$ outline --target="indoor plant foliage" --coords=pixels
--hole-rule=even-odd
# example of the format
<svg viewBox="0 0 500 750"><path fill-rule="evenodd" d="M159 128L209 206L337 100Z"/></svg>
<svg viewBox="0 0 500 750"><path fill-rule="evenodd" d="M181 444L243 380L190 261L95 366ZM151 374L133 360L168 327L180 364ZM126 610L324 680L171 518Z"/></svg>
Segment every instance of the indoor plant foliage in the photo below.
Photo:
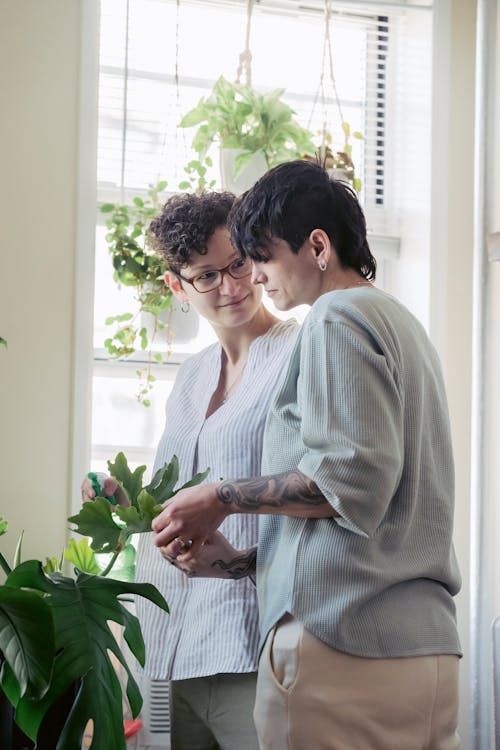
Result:
<svg viewBox="0 0 500 750"><path fill-rule="evenodd" d="M181 489L198 484L204 480L208 474L208 470L197 474L181 487L176 487L179 475L179 466L177 457L173 456L171 461L156 472L151 482L143 487L143 476L147 466L141 465L133 472L129 469L126 457L120 452L113 462L108 461L109 474L117 480L124 491L128 501L126 506L111 504L107 498L97 496L93 502L84 503L78 514L71 516L68 520L75 525L75 532L92 538L91 548L94 552L111 554L112 558L108 567L112 567L120 554L125 549L132 535L150 531L152 521L163 509L162 503L174 496Z"/></svg>
<svg viewBox="0 0 500 750"><path fill-rule="evenodd" d="M62 574L60 561L52 558L44 564L36 560L20 561L21 553L19 544L12 569L0 552L0 565L7 576L0 588L0 688L15 709L15 721L24 733L35 742L47 711L63 696L75 693L69 714L63 718L57 744L42 750L80 750L88 722L93 724L91 750L126 750L123 723L122 688L109 654L113 654L126 671L126 692L132 715L136 718L143 704L140 692L121 649L108 625L110 620L123 626L124 639L138 662L144 666L145 650L139 622L124 604L133 595L144 596L168 613L168 605L156 588L150 584L118 580L110 576L113 566L132 534L151 530L151 521L162 509L161 503L173 495L178 476L178 463L175 457L143 488L142 479L146 467L141 466L132 473L123 454L118 454L114 462L108 462L111 471L121 483L130 501L130 506L113 508L107 499L97 498L95 502L85 503L80 512L68 520L75 524L77 533L92 536L92 549L84 537L78 544L72 539L63 556L76 566L73 578ZM112 558L106 569L100 574L94 551L112 552ZM206 473L195 476L189 484L194 484L205 479ZM0 535L5 533L8 524L0 518Z"/></svg>
<svg viewBox="0 0 500 750"><path fill-rule="evenodd" d="M265 94L260 94L250 86L237 83L230 83L222 75L216 82L209 96L201 99L197 106L186 114L180 122L180 127L185 128L199 126L193 138L192 146L203 160L211 146L216 140L223 149L236 149L240 151L235 162L235 175L240 174L252 158L257 154L263 155L267 169L285 161L300 157L304 154L314 154L315 148L311 138L311 133L293 119L294 110L281 99L285 89L277 89Z"/></svg>
<svg viewBox="0 0 500 750"><path fill-rule="evenodd" d="M136 370L141 382L138 398L146 407L150 404L148 395L155 380L150 368L154 362L163 362L164 354L151 351L158 333L166 328L167 324L162 318L172 305L172 295L165 283L164 276L167 269L166 261L149 247L147 229L151 220L159 210L161 196L168 184L162 180L157 185L149 187L146 198L135 197L132 205L105 203L99 209L106 217L106 224L108 231L105 238L112 261L115 283L134 288L138 308L133 312L129 311L107 318L106 325L115 326L113 334L105 340L104 346L112 358L126 358L138 350L147 351L147 362L144 368ZM151 315L152 325L149 331L144 322L144 313Z"/></svg>
<svg viewBox="0 0 500 750"><path fill-rule="evenodd" d="M90 719L93 724L92 750L125 750L123 725L122 690L108 652L114 654L127 672L127 696L134 718L139 713L142 701L138 687L108 623L114 621L124 627L124 638L136 659L143 665L145 658L144 643L137 618L123 606L121 596L142 595L168 612L167 602L151 584L135 584L77 571L74 578L58 572L46 573L40 561L31 560L15 565L12 571L2 557L2 566L7 575L5 582L0 588L0 659L2 663L0 686L15 709L15 722L27 736L35 741L45 715L54 702L74 689L75 695L73 705L59 736L55 750L80 750L83 736ZM5 532L6 524L2 521L1 532Z"/></svg>
<svg viewBox="0 0 500 750"><path fill-rule="evenodd" d="M352 152L351 135L353 139L363 140L363 135L358 131L352 131L348 122L342 120L341 127L343 138L342 146L336 147L330 131L323 129L321 136L321 143L317 151L317 157L320 161L334 178L344 180L350 183L355 190L359 193L362 185L361 180L355 171L355 166L352 157Z"/></svg>

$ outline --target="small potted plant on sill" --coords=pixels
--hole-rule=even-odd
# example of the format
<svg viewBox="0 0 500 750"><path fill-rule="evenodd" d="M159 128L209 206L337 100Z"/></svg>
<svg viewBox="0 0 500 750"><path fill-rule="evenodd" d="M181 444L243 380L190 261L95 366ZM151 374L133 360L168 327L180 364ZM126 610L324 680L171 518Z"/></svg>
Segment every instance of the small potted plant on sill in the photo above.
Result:
<svg viewBox="0 0 500 750"><path fill-rule="evenodd" d="M228 82L222 75L216 82L209 96L202 98L196 107L188 112L181 120L180 127L185 128L198 126L193 138L192 145L202 161L213 143L217 142L220 146L221 168L223 187L237 194L248 188L268 169L282 162L298 158L305 154L314 154L315 149L310 132L293 119L295 111L281 99L285 89L277 89L265 94L259 93L250 86Z"/></svg>
<svg viewBox="0 0 500 750"><path fill-rule="evenodd" d="M130 503L128 507L112 506L108 499L98 497L93 503L85 503L79 513L67 520L76 525L76 532L92 538L91 547L85 537L78 543L72 539L63 557L75 566L74 578L61 573L62 560L47 559L45 563L35 560L20 562L21 548L19 543L12 568L0 552L0 566L7 577L0 589L0 747L5 750L81 750L83 738L90 734L89 750L125 750L122 688L109 654L121 664L126 674L126 693L133 718L140 713L142 698L125 656L109 625L110 620L122 626L124 638L132 653L142 666L145 660L144 644L138 620L125 605L132 595L144 596L168 613L167 602L153 585L122 580L112 577L113 568L133 534L150 531L152 519L162 510L162 502L175 494L178 477L178 463L176 457L159 471L150 483L143 487L142 479L146 466L140 466L132 473L124 455L120 452L114 462L108 462L110 472L122 485ZM111 558L103 571L99 569L95 551L108 553ZM206 472L195 476L186 486L197 484L206 477ZM0 536L7 531L7 522L0 518Z"/></svg>

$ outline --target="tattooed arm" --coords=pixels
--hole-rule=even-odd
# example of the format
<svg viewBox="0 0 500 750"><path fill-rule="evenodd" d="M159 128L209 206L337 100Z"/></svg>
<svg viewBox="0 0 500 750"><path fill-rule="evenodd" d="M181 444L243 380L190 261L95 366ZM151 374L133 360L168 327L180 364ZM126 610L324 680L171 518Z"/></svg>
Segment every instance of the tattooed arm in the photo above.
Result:
<svg viewBox="0 0 500 750"><path fill-rule="evenodd" d="M321 493L316 484L298 470L283 474L200 485L180 491L170 500L164 504L164 509L153 521L153 542L160 547L168 545L178 538L192 542L190 552L194 557L208 535L220 526L226 516L235 513L276 514L309 518L326 518L338 515ZM180 550L173 550L174 558L180 554Z"/></svg>
<svg viewBox="0 0 500 750"><path fill-rule="evenodd" d="M332 517L338 515L329 504L315 483L299 471L295 470L283 474L257 478L223 482L216 489L217 497L222 504L228 506L228 513L245 513L276 514L297 517L319 518Z"/></svg>
<svg viewBox="0 0 500 750"><path fill-rule="evenodd" d="M256 570L256 560L257 546L243 551L235 549L221 533L216 531L208 537L201 546L197 554L193 555L190 550L176 556L176 541L167 546L160 548L160 552L165 559L190 577L205 577L231 579L235 580L249 576L254 578Z"/></svg>

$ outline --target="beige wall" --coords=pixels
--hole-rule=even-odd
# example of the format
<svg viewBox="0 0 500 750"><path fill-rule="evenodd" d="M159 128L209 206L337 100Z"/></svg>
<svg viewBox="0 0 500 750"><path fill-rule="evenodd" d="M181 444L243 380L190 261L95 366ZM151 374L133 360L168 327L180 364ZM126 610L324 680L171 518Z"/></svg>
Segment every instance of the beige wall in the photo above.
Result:
<svg viewBox="0 0 500 750"><path fill-rule="evenodd" d="M58 555L64 546L69 504L68 500L73 339L72 335L74 286L79 63L79 0L1 0L0 5L0 163L0 208L2 232L0 251L0 335L8 340L8 350L0 349L0 515L9 520L9 534L0 540L0 549L10 556L21 528L25 530L24 554L34 556Z"/></svg>
<svg viewBox="0 0 500 750"><path fill-rule="evenodd" d="M463 579L463 586L457 602L459 627L464 655L461 665L461 699L460 722L464 748L468 747L469 725L469 594L470 474L471 342L473 215L473 168L475 41L475 3L468 0L452 0L450 62L449 127L447 137L449 144L447 181L444 188L447 192L448 206L446 218L447 232L446 264L443 278L439 279L443 298L446 302L443 357L453 432L456 469L456 505L455 544ZM464 154L469 154L471 158L464 158Z"/></svg>

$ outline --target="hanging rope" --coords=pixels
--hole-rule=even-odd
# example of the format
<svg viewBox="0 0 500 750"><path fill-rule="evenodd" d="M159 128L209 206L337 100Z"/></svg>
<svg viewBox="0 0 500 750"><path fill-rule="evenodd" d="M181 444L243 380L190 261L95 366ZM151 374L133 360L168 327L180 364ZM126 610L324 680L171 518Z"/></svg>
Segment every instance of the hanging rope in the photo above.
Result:
<svg viewBox="0 0 500 750"><path fill-rule="evenodd" d="M130 2L127 0L126 7L125 35L124 40L124 64L123 87L122 116L122 138L120 180L120 201L123 205L125 198L126 156L127 144L128 108L128 90L129 68L129 43L130 21Z"/></svg>
<svg viewBox="0 0 500 750"><path fill-rule="evenodd" d="M246 86L251 87L251 67L252 55L250 45L251 24L254 0L247 0L247 7L246 30L245 48L239 57L239 63L236 76L236 84L240 84L243 71L245 72L245 82Z"/></svg>
<svg viewBox="0 0 500 750"><path fill-rule="evenodd" d="M325 74L328 71L330 81L339 115L341 128L343 126L344 120L342 109L337 89L334 72L332 46L330 30L330 23L332 14L331 5L331 0L325 0L324 9L324 31L322 57L320 81L315 96L307 127L310 129L313 116L319 99L321 103L322 111L322 125L320 153L324 151L327 143L328 121L328 108L327 93L325 85Z"/></svg>

